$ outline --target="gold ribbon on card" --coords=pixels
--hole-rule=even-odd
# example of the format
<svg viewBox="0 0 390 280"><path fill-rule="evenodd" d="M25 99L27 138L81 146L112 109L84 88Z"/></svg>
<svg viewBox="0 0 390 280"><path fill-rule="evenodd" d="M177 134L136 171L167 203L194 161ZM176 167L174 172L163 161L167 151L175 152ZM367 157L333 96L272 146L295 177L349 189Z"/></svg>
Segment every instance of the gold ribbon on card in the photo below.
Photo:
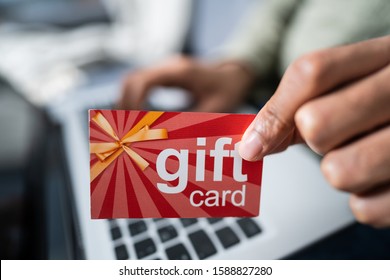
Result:
<svg viewBox="0 0 390 280"><path fill-rule="evenodd" d="M149 112L133 127L129 131L125 136L120 139L119 138L105 117L99 112L91 119L114 140L113 142L103 143L90 143L90 153L94 153L98 157L99 161L91 167L90 173L91 177L91 182L113 162L122 152L126 152L129 156L139 167L143 172L149 165L149 163L137 153L129 147L131 143L154 140L168 139L168 133L166 129L150 129L150 127L164 112Z"/></svg>

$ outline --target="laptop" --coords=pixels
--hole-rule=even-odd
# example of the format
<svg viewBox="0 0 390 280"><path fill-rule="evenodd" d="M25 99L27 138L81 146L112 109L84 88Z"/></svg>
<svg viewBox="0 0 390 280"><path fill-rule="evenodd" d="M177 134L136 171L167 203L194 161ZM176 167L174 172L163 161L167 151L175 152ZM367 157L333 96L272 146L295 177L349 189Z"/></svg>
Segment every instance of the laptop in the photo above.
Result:
<svg viewBox="0 0 390 280"><path fill-rule="evenodd" d="M88 259L276 259L283 258L352 223L354 219L348 204L348 195L337 191L326 182L319 168L320 158L303 145L292 146L284 152L266 157L264 163L260 216L253 218L200 218L182 219L178 218L160 219L126 219L92 220L90 214L88 121L88 109L104 109L111 108L120 93L121 79L131 69L121 66L107 67L102 73L92 75L111 75L111 79L94 79L98 81L105 80L105 83L92 83L69 94L67 100L50 106L51 114L62 126L66 156L71 182L74 201L76 222L78 226L84 256ZM154 91L150 101L154 109L168 109L167 96L170 90L161 88ZM185 98L175 98L174 100L185 100ZM240 110L249 112L247 107Z"/></svg>
<svg viewBox="0 0 390 280"><path fill-rule="evenodd" d="M266 157L264 162L260 216L253 218L133 219L92 220L90 214L89 159L88 130L88 109L104 109L111 108L118 96L124 75L133 69L126 64L115 63L111 61L97 61L84 71L88 76L88 82L70 92L63 97L52 101L46 105L52 119L61 125L63 140L70 180L76 229L78 233L78 243L82 251L82 256L88 259L274 259L283 258L352 223L354 219L348 205L348 196L333 189L324 179L319 168L320 158L302 145L294 146L282 153ZM150 107L156 109L170 109L181 104L166 103L168 97L174 93L169 89L161 89L151 94ZM170 99L175 101L180 100L185 104L186 97ZM201 1L201 3L210 5L216 1ZM238 8L232 4L242 2L238 1L232 1L229 7ZM241 112L249 110L244 107ZM219 1L225 6L225 1Z"/></svg>

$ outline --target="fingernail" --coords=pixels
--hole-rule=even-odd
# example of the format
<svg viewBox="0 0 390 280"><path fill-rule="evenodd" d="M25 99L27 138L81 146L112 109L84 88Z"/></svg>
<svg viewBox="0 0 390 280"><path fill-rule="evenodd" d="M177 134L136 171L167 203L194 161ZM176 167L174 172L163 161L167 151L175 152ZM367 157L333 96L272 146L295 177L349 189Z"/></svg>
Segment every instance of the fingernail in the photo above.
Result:
<svg viewBox="0 0 390 280"><path fill-rule="evenodd" d="M359 198L359 197L355 195L351 195L350 202L350 206L352 210L353 213L358 221L365 223L368 221L367 208L367 202L365 199Z"/></svg>
<svg viewBox="0 0 390 280"><path fill-rule="evenodd" d="M252 130L250 130L245 133L241 141L239 148L239 153L242 158L249 161L253 161L261 158L261 153L263 149L262 143L261 143L259 135L256 131Z"/></svg>

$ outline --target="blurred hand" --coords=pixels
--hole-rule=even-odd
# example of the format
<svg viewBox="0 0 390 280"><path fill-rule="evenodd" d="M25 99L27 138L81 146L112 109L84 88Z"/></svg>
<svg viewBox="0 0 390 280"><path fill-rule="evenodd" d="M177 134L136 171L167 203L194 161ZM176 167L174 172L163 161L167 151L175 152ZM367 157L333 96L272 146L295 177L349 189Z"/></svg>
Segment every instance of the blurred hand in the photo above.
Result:
<svg viewBox="0 0 390 280"><path fill-rule="evenodd" d="M287 70L275 94L259 113L244 135L240 147L240 153L243 158L249 160L258 160L269 154L283 150L292 144L305 142L315 151L324 155L321 165L321 169L330 184L339 189L351 193L350 205L358 221L380 227L390 226L390 36L388 36L355 44L323 50L306 55L294 62Z"/></svg>
<svg viewBox="0 0 390 280"><path fill-rule="evenodd" d="M227 112L233 110L242 103L246 96L246 93L254 78L249 69L244 66L236 62L227 62L223 64L217 64L208 65L187 57L180 56L169 59L162 64L152 68L142 70L131 74L127 77L119 103L119 107L125 109L142 109L149 90L156 86L179 87L187 90L193 94L196 102L195 108L191 108L196 111Z"/></svg>

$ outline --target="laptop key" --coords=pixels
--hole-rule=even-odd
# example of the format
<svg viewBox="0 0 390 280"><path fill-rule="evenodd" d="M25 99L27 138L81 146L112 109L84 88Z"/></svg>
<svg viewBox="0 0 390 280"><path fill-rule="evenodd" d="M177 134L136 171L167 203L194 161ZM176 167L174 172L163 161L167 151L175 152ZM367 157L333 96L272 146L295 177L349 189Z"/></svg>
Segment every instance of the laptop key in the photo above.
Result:
<svg viewBox="0 0 390 280"><path fill-rule="evenodd" d="M147 229L146 223L143 221L139 221L128 225L131 236L134 236L146 231Z"/></svg>
<svg viewBox="0 0 390 280"><path fill-rule="evenodd" d="M244 219L237 220L237 222L240 227L243 231L246 236L248 237L252 237L260 233L261 233L261 229L252 219L248 218L242 218Z"/></svg>
<svg viewBox="0 0 390 280"><path fill-rule="evenodd" d="M129 259L129 256L128 251L125 245L121 244L123 245L116 246L115 249L116 258L119 260L124 260Z"/></svg>
<svg viewBox="0 0 390 280"><path fill-rule="evenodd" d="M199 231L194 232L189 235L189 238L199 258L200 259L204 259L216 253L216 249L214 245L207 234L202 230L197 230Z"/></svg>
<svg viewBox="0 0 390 280"><path fill-rule="evenodd" d="M122 234L119 227L117 226L114 227L110 229L112 239L114 240L118 239L122 237Z"/></svg>
<svg viewBox="0 0 390 280"><path fill-rule="evenodd" d="M218 222L223 220L223 218L207 218L207 219L210 224L214 224Z"/></svg>
<svg viewBox="0 0 390 280"><path fill-rule="evenodd" d="M232 229L228 227L225 227L221 229L217 231L216 230L216 235L217 235L222 244L225 249L230 247L238 243L239 243L239 239Z"/></svg>
<svg viewBox="0 0 390 280"><path fill-rule="evenodd" d="M168 257L168 259L173 260L191 260L191 257L187 250L183 244L178 244L174 246L166 249L166 253Z"/></svg>
<svg viewBox="0 0 390 280"><path fill-rule="evenodd" d="M135 250L138 258L141 259L152 254L156 252L156 247L154 241L150 238L143 240L134 244Z"/></svg>
<svg viewBox="0 0 390 280"><path fill-rule="evenodd" d="M187 227L198 222L199 221L195 218L182 218L181 220L180 218L181 224L182 222L183 227Z"/></svg>
<svg viewBox="0 0 390 280"><path fill-rule="evenodd" d="M175 228L171 225L158 229L158 233L162 242L165 242L178 236L178 234Z"/></svg>

